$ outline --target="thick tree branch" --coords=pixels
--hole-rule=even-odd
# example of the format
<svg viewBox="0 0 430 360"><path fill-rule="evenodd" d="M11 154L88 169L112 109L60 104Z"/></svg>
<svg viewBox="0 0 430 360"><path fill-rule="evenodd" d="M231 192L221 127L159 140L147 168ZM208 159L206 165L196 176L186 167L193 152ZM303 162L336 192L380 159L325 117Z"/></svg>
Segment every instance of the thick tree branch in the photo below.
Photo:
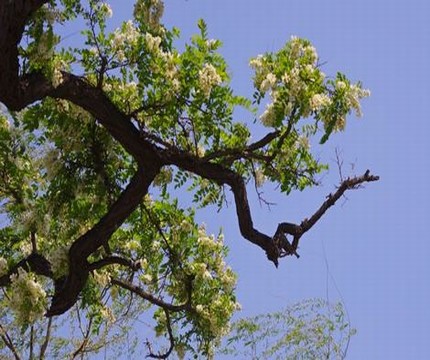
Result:
<svg viewBox="0 0 430 360"><path fill-rule="evenodd" d="M117 230L131 213L138 205L146 193L158 170L153 168L145 170L140 168L134 176L124 192L120 196L105 216L90 230L74 242L71 247L69 253L69 273L63 284L57 287L50 307L46 316L50 316L62 314L75 304L80 292L85 284L89 273L89 265L87 261L88 256L94 252L100 247L107 243L113 232Z"/></svg>
<svg viewBox="0 0 430 360"><path fill-rule="evenodd" d="M45 276L53 279L53 275L49 261L43 256L37 253L31 253L30 255L20 261L14 266L10 269L8 273L0 277L0 286L6 286L11 283L10 276L13 274L17 274L19 268L21 268L28 272L30 271L35 273L39 275Z"/></svg>
<svg viewBox="0 0 430 360"><path fill-rule="evenodd" d="M27 21L35 11L39 9L42 5L48 2L48 0L19 0L9 1L5 0L0 2L0 47L2 54L2 58L0 62L0 100L7 104L14 104L17 100L22 98L25 91L19 84L19 79L18 44L20 43L24 30L25 25Z"/></svg>

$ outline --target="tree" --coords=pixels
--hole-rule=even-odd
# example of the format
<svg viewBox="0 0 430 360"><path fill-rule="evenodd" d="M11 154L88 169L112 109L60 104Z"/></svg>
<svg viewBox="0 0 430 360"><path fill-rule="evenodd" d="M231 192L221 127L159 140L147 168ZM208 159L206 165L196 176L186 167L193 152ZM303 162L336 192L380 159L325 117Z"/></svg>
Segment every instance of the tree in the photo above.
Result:
<svg viewBox="0 0 430 360"><path fill-rule="evenodd" d="M232 324L232 329L221 352L235 358L252 359L345 359L350 339L357 331L350 326L343 305L339 303L333 305L321 299L310 299L290 306L282 311L260 315L247 319L242 319Z"/></svg>
<svg viewBox="0 0 430 360"><path fill-rule="evenodd" d="M0 336L6 349L19 359L11 332L19 330L29 338L42 338L38 351L41 356L60 351L82 354L111 340L104 336L97 345L90 335L99 335L130 314L139 314L146 310L153 316L156 334L168 339L165 348L159 351L148 344L149 356L166 359L173 350L211 354L213 345L227 332L229 319L238 307L234 293L235 275L224 261L227 250L221 233L216 236L207 234L204 226L194 221L194 208L183 206L175 197L183 187L191 191L193 206L202 207L212 205L222 209L231 189L240 231L245 239L261 248L269 260L278 266L280 258L297 254L300 239L347 190L378 179L367 171L362 175L343 180L335 192L329 195L316 212L299 224L279 223L272 235L254 229L246 186L254 184L256 191L266 181L277 185L283 194L317 185L316 176L328 167L314 159L309 144L318 138L323 145L333 132L343 130L350 111L361 116L360 101L370 93L340 73L328 80L321 70L316 50L308 40L292 37L279 52L262 54L251 60L250 65L255 71L253 101L237 95L230 89L226 62L217 51L222 42L209 38L204 20L198 22L199 32L181 53L174 46L179 30L166 28L160 21L164 6L162 0L136 0L133 18L113 31L108 31L107 22L112 13L109 4L95 0L29 0L0 2L0 100L4 105L0 119L1 208L9 222L0 232L0 285L3 289ZM58 345L48 348L57 317L62 314L76 316L83 340L67 349ZM86 40L78 47L65 49L60 46L59 26L83 19L86 26L82 33ZM250 124L233 121L236 107L248 109L251 118L268 130L258 141L250 142ZM36 353L34 341L27 353ZM267 106L259 116L259 104Z"/></svg>

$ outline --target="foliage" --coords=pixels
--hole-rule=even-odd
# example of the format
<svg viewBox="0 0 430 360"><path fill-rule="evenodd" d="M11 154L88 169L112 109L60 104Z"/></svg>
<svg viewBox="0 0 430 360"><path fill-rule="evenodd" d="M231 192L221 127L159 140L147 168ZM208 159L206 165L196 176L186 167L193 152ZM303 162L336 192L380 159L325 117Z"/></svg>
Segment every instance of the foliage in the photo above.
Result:
<svg viewBox="0 0 430 360"><path fill-rule="evenodd" d="M0 230L0 284L2 288L0 322L1 351L33 354L38 341L40 356L80 356L124 338L134 315L146 314L156 335L167 340L165 350L160 354L148 344L149 356L166 358L174 351L212 356L214 347L228 331L230 318L239 307L235 295L236 276L225 262L227 251L221 232L216 236L207 233L204 225L195 222L195 208L215 205L222 209L226 200L226 187L232 190L241 235L261 248L277 267L280 257L297 254L298 241L345 191L378 178L366 172L363 176L345 180L334 195L329 197L315 214L300 224L281 223L271 237L254 229L245 186L251 182L260 188L266 181L275 184L285 193L306 188L317 183L315 176L327 167L316 160L310 146L314 138L325 144L333 132L343 130L350 111L361 115L360 100L370 94L341 73L327 79L321 70L316 50L308 40L292 37L279 52L260 55L250 61L254 74L255 93L252 100L236 95L231 87L227 64L218 51L222 42L209 38L205 21L198 21L198 32L181 52L174 45L180 34L178 29L168 29L160 22L164 7L162 0L136 0L133 17L114 30L109 28L109 18L113 15L110 4L96 0L31 0L24 2L1 2L0 45L4 59L0 65L0 101L5 105L0 116L0 210L7 219L7 225ZM51 334L62 322L54 317L62 314L77 324L82 340L64 347L64 339ZM60 26L84 24L83 43L62 49ZM271 130L260 139L251 143L252 119ZM248 109L251 121L244 123L233 121L236 107ZM185 189L192 193L192 205L184 206L176 198ZM30 342L12 340L19 333ZM264 102L267 106L261 115L256 115ZM294 237L291 245L286 235Z"/></svg>
<svg viewBox="0 0 430 360"><path fill-rule="evenodd" d="M240 320L233 323L231 332L221 353L239 358L254 359L341 359L345 358L351 336L355 334L355 329L351 328L346 316L343 306L339 303L332 305L321 299L311 299L289 306L285 310Z"/></svg>

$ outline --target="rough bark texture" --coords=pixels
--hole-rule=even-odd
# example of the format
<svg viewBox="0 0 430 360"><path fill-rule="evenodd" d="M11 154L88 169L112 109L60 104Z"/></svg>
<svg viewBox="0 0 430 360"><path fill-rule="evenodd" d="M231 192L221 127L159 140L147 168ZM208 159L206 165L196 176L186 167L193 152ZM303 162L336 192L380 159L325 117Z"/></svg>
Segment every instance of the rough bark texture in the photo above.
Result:
<svg viewBox="0 0 430 360"><path fill-rule="evenodd" d="M222 185L228 185L233 192L240 231L244 238L262 248L273 263L278 266L278 258L288 255L296 255L300 237L316 223L330 206L338 200L346 190L355 188L361 183L379 180L367 172L362 176L345 180L334 194L329 196L317 212L300 224L280 223L272 236L264 234L254 228L244 179L233 171L213 162L211 156L199 158L191 154L172 147L161 147L151 140L153 136L137 129L127 115L120 111L98 87L93 86L83 79L72 74L63 73L63 83L55 89L41 73L27 74L20 76L17 47L21 39L25 25L31 15L47 1L43 0L2 0L0 4L0 47L2 54L0 65L0 100L10 110L20 110L36 101L49 96L70 101L92 114L138 163L138 170L128 186L106 214L92 229L74 241L69 253L70 271L66 278L56 282L56 290L47 316L62 314L75 304L92 268L86 258L100 247L107 244L110 237L121 225L142 200L154 178L163 165L173 165ZM32 254L11 271L17 271L18 266L29 267L38 274L53 277L49 262L40 255ZM244 150L244 153L260 148L279 136L279 132L273 132ZM0 286L4 286L10 281L8 276L3 276L0 280ZM287 239L287 233L293 237L291 245ZM241 156L233 152L231 156ZM122 283L123 288L129 286Z"/></svg>

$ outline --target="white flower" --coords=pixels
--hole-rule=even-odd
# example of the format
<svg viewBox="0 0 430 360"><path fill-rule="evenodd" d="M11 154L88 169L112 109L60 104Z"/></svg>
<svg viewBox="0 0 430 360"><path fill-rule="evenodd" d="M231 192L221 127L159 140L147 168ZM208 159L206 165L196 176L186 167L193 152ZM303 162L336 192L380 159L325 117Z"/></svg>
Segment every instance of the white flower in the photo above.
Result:
<svg viewBox="0 0 430 360"><path fill-rule="evenodd" d="M5 259L2 257L0 257L0 277L8 273L8 265L6 259Z"/></svg>
<svg viewBox="0 0 430 360"><path fill-rule="evenodd" d="M306 150L310 148L310 146L309 139L305 136L300 136L297 140L297 146L301 148L306 149Z"/></svg>
<svg viewBox="0 0 430 360"><path fill-rule="evenodd" d="M176 93L177 92L180 90L181 86L180 81L177 79L173 79L171 85L171 90Z"/></svg>
<svg viewBox="0 0 430 360"><path fill-rule="evenodd" d="M159 36L155 36L155 37L151 34L150 33L146 33L145 36L145 41L149 50L153 53L157 53L160 49L161 39Z"/></svg>
<svg viewBox="0 0 430 360"><path fill-rule="evenodd" d="M263 62L264 58L261 54L256 57L251 59L249 63L249 65L250 67L255 69L256 70L260 70L263 66Z"/></svg>
<svg viewBox="0 0 430 360"><path fill-rule="evenodd" d="M103 306L100 311L100 313L104 319L105 318L108 322L109 324L113 324L116 320L116 319L111 309L112 308L106 307L108 306Z"/></svg>
<svg viewBox="0 0 430 360"><path fill-rule="evenodd" d="M125 31L124 32L126 41L131 44L134 44L137 40L139 36L139 32L136 28L131 20L129 20L125 23L124 27Z"/></svg>
<svg viewBox="0 0 430 360"><path fill-rule="evenodd" d="M199 72L199 85L200 89L207 98L210 94L213 87L214 86L221 84L222 80L220 76L215 68L212 64L205 64L201 70Z"/></svg>
<svg viewBox="0 0 430 360"><path fill-rule="evenodd" d="M43 317L47 303L46 293L38 282L37 283L33 274L27 272L21 268L18 269L18 274L11 275L11 286L9 294L8 305L14 313L16 321L20 325L30 324Z"/></svg>
<svg viewBox="0 0 430 360"><path fill-rule="evenodd" d="M154 186L162 186L171 182L173 177L172 169L168 167L169 168L162 168L159 174L155 177L154 182L153 181Z"/></svg>
<svg viewBox="0 0 430 360"><path fill-rule="evenodd" d="M199 144L197 146L197 156L199 157L203 157L205 154L205 147L204 149L203 145Z"/></svg>
<svg viewBox="0 0 430 360"><path fill-rule="evenodd" d="M63 78L63 74L62 76L61 70L56 67L57 68L54 68L52 79L52 84L54 88L57 88L62 83L64 79Z"/></svg>
<svg viewBox="0 0 430 360"><path fill-rule="evenodd" d="M352 85L346 95L348 102L349 106L353 109L355 110L355 112L356 116L361 117L362 115L360 101L362 98L369 97L370 95L370 91L366 89L363 89L357 85Z"/></svg>
<svg viewBox="0 0 430 360"><path fill-rule="evenodd" d="M116 53L117 58L119 62L123 62L127 59L126 58L125 54L123 50L118 50Z"/></svg>
<svg viewBox="0 0 430 360"><path fill-rule="evenodd" d="M67 246L63 246L65 247L60 247L51 252L48 256L48 260L49 260L51 264L51 268L55 278L58 278L67 274L68 272L69 266L68 255L69 247Z"/></svg>
<svg viewBox="0 0 430 360"><path fill-rule="evenodd" d="M111 279L110 275L107 272L101 271L100 272L96 270L92 272L95 280L100 286L105 287L109 285L111 280Z"/></svg>
<svg viewBox="0 0 430 360"><path fill-rule="evenodd" d="M255 171L255 183L257 187L261 187L264 183L266 179L266 178L263 172L260 168L257 168Z"/></svg>
<svg viewBox="0 0 430 360"><path fill-rule="evenodd" d="M145 269L148 267L148 262L146 258L144 258L137 261L138 265L139 263L140 268Z"/></svg>
<svg viewBox="0 0 430 360"><path fill-rule="evenodd" d="M341 80L337 81L336 82L336 89L340 89L341 90L346 88L347 86L345 82L343 81L339 81Z"/></svg>
<svg viewBox="0 0 430 360"><path fill-rule="evenodd" d="M144 275L140 275L139 278L143 283L147 285L151 284L151 283L153 280L152 276L149 274L142 274Z"/></svg>
<svg viewBox="0 0 430 360"><path fill-rule="evenodd" d="M331 104L331 100L330 97L325 94L314 94L310 100L310 106L313 111L315 111L327 106Z"/></svg>
<svg viewBox="0 0 430 360"><path fill-rule="evenodd" d="M268 73L265 79L261 82L260 87L260 91L262 92L266 92L271 89L276 85L277 80L276 76L272 73Z"/></svg>
<svg viewBox="0 0 430 360"><path fill-rule="evenodd" d="M99 5L99 9L102 14L106 17L111 18L113 14L113 12L109 4L105 3L100 3Z"/></svg>
<svg viewBox="0 0 430 360"><path fill-rule="evenodd" d="M275 104L271 103L267 105L266 104L266 109L260 117L260 119L263 125L267 127L273 127L275 124L276 117L274 105Z"/></svg>
<svg viewBox="0 0 430 360"><path fill-rule="evenodd" d="M209 49L213 49L214 45L215 46L217 42L217 40L213 39L210 39L206 40L206 45Z"/></svg>

